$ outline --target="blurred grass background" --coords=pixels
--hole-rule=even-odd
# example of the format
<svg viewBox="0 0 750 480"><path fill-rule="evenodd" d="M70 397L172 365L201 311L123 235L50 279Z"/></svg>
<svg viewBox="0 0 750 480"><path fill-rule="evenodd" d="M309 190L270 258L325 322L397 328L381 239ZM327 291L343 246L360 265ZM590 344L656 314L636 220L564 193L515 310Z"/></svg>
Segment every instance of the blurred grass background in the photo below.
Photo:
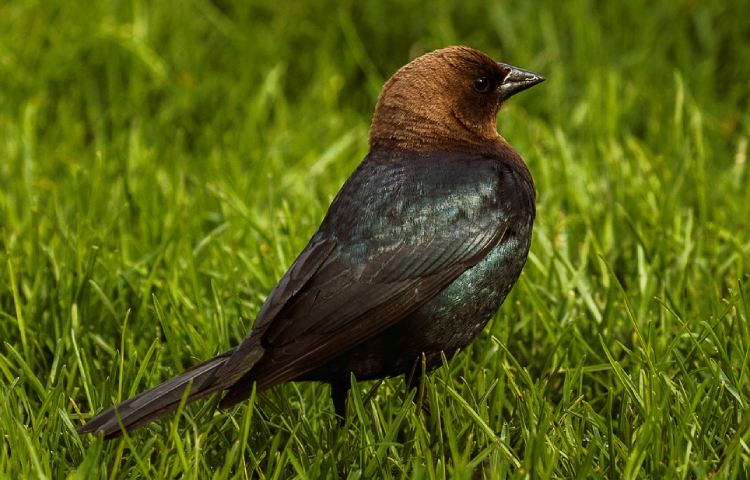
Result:
<svg viewBox="0 0 750 480"><path fill-rule="evenodd" d="M750 470L750 311L748 297L750 193L746 160L750 125L750 29L744 1L602 2L593 0L502 2L304 2L228 1L102 2L29 0L0 3L0 476L12 478L171 477L268 478L737 478ZM236 343L246 334L263 299L312 234L338 188L367 151L369 118L382 83L400 66L421 53L452 44L469 44L499 59L546 75L547 82L511 100L499 116L498 128L528 162L537 184L539 206L532 253L521 280L483 335L423 385L434 414L428 417L403 400L402 379L388 380L368 399L369 383L353 388L348 423L338 429L325 385L287 384L227 412L214 414L215 398L114 443L76 436L75 428L94 413Z"/></svg>

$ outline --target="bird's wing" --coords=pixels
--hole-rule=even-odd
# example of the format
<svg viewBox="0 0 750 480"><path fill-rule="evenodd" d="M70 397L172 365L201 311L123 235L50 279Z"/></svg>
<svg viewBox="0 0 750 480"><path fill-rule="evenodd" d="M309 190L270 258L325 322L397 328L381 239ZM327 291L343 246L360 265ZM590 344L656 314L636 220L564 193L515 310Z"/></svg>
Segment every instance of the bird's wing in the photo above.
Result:
<svg viewBox="0 0 750 480"><path fill-rule="evenodd" d="M460 275L485 257L501 240L508 226L506 219L487 206L501 200L491 186L498 186L497 172L492 169L482 173L489 175L476 182L445 172L430 170L414 172L411 164L406 169L385 163L369 170L361 166L339 193L319 231L274 290L259 314L252 331L218 373L222 383L231 385L247 374L262 356L263 371L250 372L265 387L289 380L314 369L378 334L416 310L444 289Z"/></svg>
<svg viewBox="0 0 750 480"><path fill-rule="evenodd" d="M498 229L474 238L429 241L424 245L405 245L376 257L364 266L354 266L334 258L320 269L305 288L280 313L263 335L262 342L276 368L257 373L264 387L292 379L329 361L380 333L416 310L443 290L460 275L479 261L501 240L504 230Z"/></svg>

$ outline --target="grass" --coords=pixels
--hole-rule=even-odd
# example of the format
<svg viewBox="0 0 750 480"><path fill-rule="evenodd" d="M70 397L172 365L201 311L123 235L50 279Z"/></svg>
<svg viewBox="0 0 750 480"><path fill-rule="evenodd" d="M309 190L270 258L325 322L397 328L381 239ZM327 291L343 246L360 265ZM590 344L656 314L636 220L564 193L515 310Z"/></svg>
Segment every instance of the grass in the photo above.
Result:
<svg viewBox="0 0 750 480"><path fill-rule="evenodd" d="M486 3L348 2L70 2L29 0L0 4L0 345L0 477L15 478L636 478L744 478L750 470L750 187L747 154L750 131L750 35L743 2L596 2L589 0ZM114 443L77 435L74 430L94 413L236 343L248 331L261 302L317 226L334 194L367 150L368 121L381 84L394 70L421 52L455 43L473 45L500 59L544 74L549 81L513 99L499 116L498 128L527 160L538 187L538 215L530 257L519 284L479 339L427 379L419 393L429 399L434 414L425 416L403 397L403 379L387 379L371 397L372 382L354 385L347 424L338 429L325 385L286 384L224 413L215 411L215 397Z"/></svg>

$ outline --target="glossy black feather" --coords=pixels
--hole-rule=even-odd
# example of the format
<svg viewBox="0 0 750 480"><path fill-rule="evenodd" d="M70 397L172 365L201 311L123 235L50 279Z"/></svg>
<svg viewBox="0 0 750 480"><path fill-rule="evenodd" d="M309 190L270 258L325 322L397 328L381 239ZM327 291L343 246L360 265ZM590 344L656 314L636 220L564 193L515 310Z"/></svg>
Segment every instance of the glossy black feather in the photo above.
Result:
<svg viewBox="0 0 750 480"><path fill-rule="evenodd" d="M451 153L417 154L390 152L370 154L342 188L310 245L331 244L336 245L316 271L308 277L307 283L291 296L273 318L261 317L245 342L262 345L266 352L256 365L248 365L239 353L229 359L225 367L237 371L248 368L243 378L231 388L222 405L230 405L247 397L254 381L262 389L318 371L320 379L334 382L339 376L347 379L350 371L365 377L374 377L402 372L399 365L363 366L352 364L325 372L325 365L373 339L416 312L493 251L513 240L518 245L504 254L513 260L507 271L496 271L498 288L487 292L493 313L519 275L527 254L534 212L534 191L527 172L510 149L507 157ZM385 357L404 352L395 343L381 346L371 355ZM463 318L455 318L449 329L465 330ZM467 289L463 301L471 303L474 292ZM489 317L483 312L484 318L477 322L483 326ZM284 295L284 290L276 289L273 295ZM506 241L505 234L510 230L514 232ZM472 327L471 339L478 332ZM524 238L518 241L519 230Z"/></svg>
<svg viewBox="0 0 750 480"><path fill-rule="evenodd" d="M501 106L509 97L544 80L541 76L494 60L482 52L456 45L420 56L394 74L385 84L375 108L370 135L371 151L339 192L317 232L271 293L259 312L252 330L242 344L110 409L91 420L81 431L117 436L122 428L128 431L175 410L186 393L188 403L216 391L229 390L221 405L230 405L247 397L255 384L259 391L288 380L322 380L330 383L337 413L343 412L351 373L363 379L409 372L418 358L425 359L428 368L467 345L481 330L500 305L519 276L528 254L535 211L535 194L532 179L522 160L496 131L496 116ZM490 80L489 88L475 89L477 78Z"/></svg>
<svg viewBox="0 0 750 480"><path fill-rule="evenodd" d="M233 349L191 368L183 373L104 411L88 422L78 431L82 433L95 432L104 434L105 438L117 437L121 432L121 425L130 430L135 429L176 409L181 401L186 389L190 386L187 403L189 403L224 388L221 384L213 385L205 381L233 353Z"/></svg>
<svg viewBox="0 0 750 480"><path fill-rule="evenodd" d="M101 432L110 437L120 434L120 422L130 431L177 408L186 385L192 385L188 402L220 390L229 390L221 405L228 406L247 397L255 383L259 391L290 379L316 379L346 386L351 372L365 379L403 373L423 351L434 365L441 351L451 352L466 345L483 327L517 279L527 255L534 216L534 190L529 173L514 151L508 148L495 154L379 152L369 154L341 189L315 235L266 300L249 335L239 346L189 371L100 414L81 430L87 432Z"/></svg>

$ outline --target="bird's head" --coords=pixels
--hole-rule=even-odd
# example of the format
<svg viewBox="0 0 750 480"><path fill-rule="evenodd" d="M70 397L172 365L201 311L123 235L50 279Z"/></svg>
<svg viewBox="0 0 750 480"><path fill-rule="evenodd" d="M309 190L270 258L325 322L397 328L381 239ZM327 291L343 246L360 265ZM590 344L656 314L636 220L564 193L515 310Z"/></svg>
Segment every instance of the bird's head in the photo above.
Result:
<svg viewBox="0 0 750 480"><path fill-rule="evenodd" d="M513 95L543 81L543 77L525 70L495 61L481 51L459 46L441 49L422 55L400 69L387 81L380 94L373 117L370 135L370 146L374 150L445 151L468 149L472 151L483 150L503 140L496 131L496 117L501 104Z"/></svg>

